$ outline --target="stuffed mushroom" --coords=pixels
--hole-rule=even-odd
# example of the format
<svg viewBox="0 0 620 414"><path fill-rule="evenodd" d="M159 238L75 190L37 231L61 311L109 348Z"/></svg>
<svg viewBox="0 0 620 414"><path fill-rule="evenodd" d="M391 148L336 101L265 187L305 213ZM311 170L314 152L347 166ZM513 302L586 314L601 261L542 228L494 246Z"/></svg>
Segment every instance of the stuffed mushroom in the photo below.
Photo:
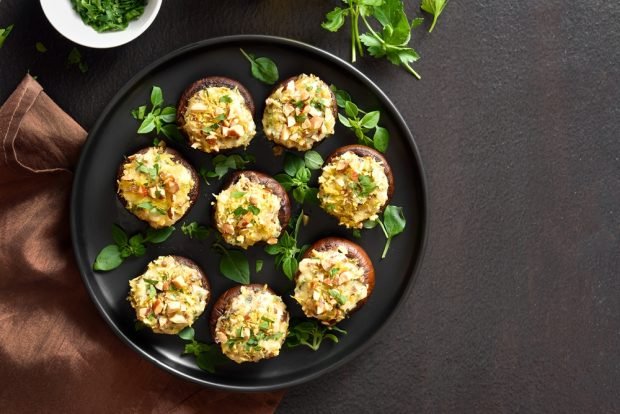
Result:
<svg viewBox="0 0 620 414"><path fill-rule="evenodd" d="M318 197L322 208L330 214L338 218L340 224L348 228L358 229L363 227L363 223L368 220L375 220L388 203L393 193L394 183L392 172L387 160L377 150L361 145L350 145L338 149L327 158L318 181L319 185Z"/></svg>
<svg viewBox="0 0 620 414"><path fill-rule="evenodd" d="M337 114L337 106L335 96L327 84L315 75L302 74L286 80L279 85L266 100L266 106L262 120L264 132L268 139L284 147L304 151L309 150L316 144L334 133Z"/></svg>
<svg viewBox="0 0 620 414"><path fill-rule="evenodd" d="M346 239L332 237L318 240L307 250L299 264L298 271L295 277L295 288L293 297L300 305L304 313L307 317L318 319L322 323L329 326L337 324L365 304L374 289L375 281L375 272L371 261L365 251L358 245Z"/></svg>
<svg viewBox="0 0 620 414"><path fill-rule="evenodd" d="M209 153L240 147L247 147L256 133L256 126L253 119L254 104L250 94L246 88L237 81L223 77L207 77L192 84L185 90L180 99L177 112L177 121L179 128L187 137L191 147Z"/></svg>
<svg viewBox="0 0 620 414"><path fill-rule="evenodd" d="M215 342L220 344L223 354L237 363L254 362L278 356L287 335L289 319L289 315L283 300L266 285L250 284L251 285L236 286L226 291L216 302L213 308L210 320L211 332Z"/></svg>
<svg viewBox="0 0 620 414"><path fill-rule="evenodd" d="M214 220L216 227L227 243L245 249L259 242L265 242L269 244L275 244L282 233L286 228L290 218L290 202L286 191L275 179L260 172L246 170L236 172L232 175L228 184L219 194L215 195L214 208Z"/></svg>
<svg viewBox="0 0 620 414"><path fill-rule="evenodd" d="M199 267L191 260L180 256L160 256L149 263L146 271L141 275L129 281L130 290L128 300L135 311L136 319L156 333L169 334L176 334L185 328L192 325L204 311L210 296L210 287L207 277Z"/></svg>
<svg viewBox="0 0 620 414"><path fill-rule="evenodd" d="M197 199L199 190L199 181L197 173L189 163L181 157L179 153L163 146L156 146L143 149L125 159L118 169L117 178L117 193L120 200L127 210L154 228L170 227L184 216Z"/></svg>

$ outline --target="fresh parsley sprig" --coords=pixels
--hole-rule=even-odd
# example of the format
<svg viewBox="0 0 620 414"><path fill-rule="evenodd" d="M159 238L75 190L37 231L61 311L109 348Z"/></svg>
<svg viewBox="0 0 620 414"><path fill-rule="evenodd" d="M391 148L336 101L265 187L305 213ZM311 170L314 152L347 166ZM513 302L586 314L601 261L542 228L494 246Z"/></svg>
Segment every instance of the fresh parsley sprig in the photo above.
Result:
<svg viewBox="0 0 620 414"><path fill-rule="evenodd" d="M195 330L191 327L186 327L177 335L182 339L188 341L185 345L182 355L193 355L199 368L210 373L215 373L215 367L220 364L226 362L227 358L222 354L220 348L215 344L209 344L197 341L195 338Z"/></svg>
<svg viewBox="0 0 620 414"><path fill-rule="evenodd" d="M304 220L304 214L302 210L295 222L292 234L288 231L285 231L279 239L277 244L273 245L269 245L265 247L265 252L270 255L275 256L275 263L276 267L280 267L285 275L291 280L292 280L297 271L300 258L309 246L305 245L300 248L297 245L297 240L301 224Z"/></svg>
<svg viewBox="0 0 620 414"><path fill-rule="evenodd" d="M171 105L163 107L164 101L163 92L159 86L153 86L151 92L150 100L151 104L151 109L147 113L147 105L140 106L131 111L132 117L137 120L142 121L137 131L140 134L148 134L155 130L157 134L162 134L167 138L181 143L183 139L178 129L176 123L176 107Z"/></svg>
<svg viewBox="0 0 620 414"><path fill-rule="evenodd" d="M0 28L0 48L2 48L4 44L4 43L13 29L14 28L14 24L12 24L5 28Z"/></svg>
<svg viewBox="0 0 620 414"><path fill-rule="evenodd" d="M257 57L253 54L247 53L242 49L239 49L243 55L251 64L251 72L254 78L266 84L273 85L278 80L279 76L278 68L274 61L266 57Z"/></svg>
<svg viewBox="0 0 620 414"><path fill-rule="evenodd" d="M205 167L200 167L199 173L207 185L209 185L209 178L214 178L221 179L231 170L237 170L245 168L249 164L255 162L255 156L248 154L234 154L227 156L221 154L214 157L212 160L213 169L209 170Z"/></svg>
<svg viewBox="0 0 620 414"><path fill-rule="evenodd" d="M385 152L388 148L390 136L386 128L379 126L379 123L381 114L378 110L366 112L353 103L348 92L338 89L335 85L330 86L336 97L337 105L344 110L344 114L339 112L338 117L341 124L353 131L360 144L372 147L381 152Z"/></svg>
<svg viewBox="0 0 620 414"><path fill-rule="evenodd" d="M381 258L385 258L389 249L392 239L397 235L403 232L406 226L406 221L402 207L390 205L388 205L383 212L383 220L379 219L372 221L370 220L364 223L364 228L369 229L376 227L377 223L381 228L386 238L386 242Z"/></svg>
<svg viewBox="0 0 620 414"><path fill-rule="evenodd" d="M286 340L286 344L290 349L302 345L307 346L314 351L318 350L323 340L328 339L335 343L339 343L339 339L334 333L346 334L348 332L335 326L330 327L324 326L313 320L306 321L300 322L289 328L289 331Z"/></svg>
<svg viewBox="0 0 620 414"><path fill-rule="evenodd" d="M143 234L139 233L129 237L125 231L119 226L115 224L112 227L112 236L114 243L103 248L97 256L92 269L99 271L109 271L114 269L121 265L125 259L131 256L143 256L146 251L146 243L157 244L161 243L167 240L174 231L175 227L167 227L159 229L154 229L150 228Z"/></svg>
<svg viewBox="0 0 620 414"><path fill-rule="evenodd" d="M244 252L234 249L228 249L218 241L215 241L212 246L221 256L219 267L220 272L227 278L231 280L242 284L246 284L250 283L250 269L248 260Z"/></svg>
<svg viewBox="0 0 620 414"><path fill-rule="evenodd" d="M191 222L188 224L183 223L181 227L182 233L187 236L191 239L206 240L211 233L212 229L206 226L200 224L196 222Z"/></svg>
<svg viewBox="0 0 620 414"><path fill-rule="evenodd" d="M293 198L302 205L305 201L312 202L317 202L318 189L309 185L312 175L312 170L319 170L324 163L323 159L319 153L311 150L306 152L302 158L292 153L286 152L284 159L284 173L277 174L274 178L288 191L292 191Z"/></svg>
<svg viewBox="0 0 620 414"><path fill-rule="evenodd" d="M322 28L335 33L344 25L346 18L350 18L351 36L351 48L352 62L355 62L357 53L363 55L364 50L362 44L366 46L369 54L375 58L385 57L392 63L398 66L402 66L420 80L420 76L409 64L418 60L419 56L415 50L408 46L411 38L411 30L421 24L423 19L414 19L410 22L404 10L404 0L342 0L348 7L344 8L338 7L327 13L326 19L322 24ZM368 32L360 35L360 18ZM372 24L380 25L382 30L375 30ZM369 21L371 17L373 21Z"/></svg>
<svg viewBox="0 0 620 414"><path fill-rule="evenodd" d="M430 33L431 33L436 23L438 18L443 11L449 0L422 0L420 8L433 16L433 21L428 31Z"/></svg>

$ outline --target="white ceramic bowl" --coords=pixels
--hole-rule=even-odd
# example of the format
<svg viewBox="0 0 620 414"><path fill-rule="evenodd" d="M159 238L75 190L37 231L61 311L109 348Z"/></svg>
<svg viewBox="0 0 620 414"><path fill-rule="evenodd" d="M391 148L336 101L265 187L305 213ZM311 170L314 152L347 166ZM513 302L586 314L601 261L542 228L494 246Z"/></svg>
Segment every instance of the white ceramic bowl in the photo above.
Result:
<svg viewBox="0 0 620 414"><path fill-rule="evenodd" d="M79 15L73 8L71 0L40 0L43 11L49 21L55 29L68 39L78 44L93 48L110 48L126 44L139 36L151 25L158 13L162 4L162 0L149 0L143 14L136 20L129 22L128 26L125 30L119 31L99 33L90 26L84 23Z"/></svg>

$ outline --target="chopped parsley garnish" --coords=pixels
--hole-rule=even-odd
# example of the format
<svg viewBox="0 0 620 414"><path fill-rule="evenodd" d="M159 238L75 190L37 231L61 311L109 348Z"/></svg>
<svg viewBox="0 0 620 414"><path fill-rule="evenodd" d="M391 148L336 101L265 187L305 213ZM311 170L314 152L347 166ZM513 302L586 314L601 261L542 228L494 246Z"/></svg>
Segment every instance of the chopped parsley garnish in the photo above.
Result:
<svg viewBox="0 0 620 414"><path fill-rule="evenodd" d="M138 19L143 13L148 0L71 0L75 10L80 16L85 24L89 25L98 32L113 31L118 31L126 29L130 21Z"/></svg>
<svg viewBox="0 0 620 414"><path fill-rule="evenodd" d="M342 295L339 290L335 289L330 289L328 292L330 296L332 296L340 305L344 305L347 301L347 300L346 296Z"/></svg>
<svg viewBox="0 0 620 414"><path fill-rule="evenodd" d="M231 103L232 101L232 97L231 99L229 95L223 95L219 100L220 103Z"/></svg>
<svg viewBox="0 0 620 414"><path fill-rule="evenodd" d="M232 197L236 199L242 198L246 193L247 192L241 191L235 191L232 193Z"/></svg>

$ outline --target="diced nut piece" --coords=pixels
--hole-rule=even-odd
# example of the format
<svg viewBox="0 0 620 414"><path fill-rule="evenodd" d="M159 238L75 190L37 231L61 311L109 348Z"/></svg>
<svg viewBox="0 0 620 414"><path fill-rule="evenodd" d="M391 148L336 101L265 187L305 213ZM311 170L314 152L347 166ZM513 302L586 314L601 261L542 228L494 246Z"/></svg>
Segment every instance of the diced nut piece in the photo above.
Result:
<svg viewBox="0 0 620 414"><path fill-rule="evenodd" d="M277 238L273 237L267 240L267 244L272 245L273 245L277 244L278 240Z"/></svg>
<svg viewBox="0 0 620 414"><path fill-rule="evenodd" d="M286 86L286 90L289 92L293 92L295 89L295 85L294 80L290 80L287 84Z"/></svg>
<svg viewBox="0 0 620 414"><path fill-rule="evenodd" d="M166 311L167 315L169 316L173 314L178 312L181 308L181 306L180 302L172 301L174 302L169 302Z"/></svg>
<svg viewBox="0 0 620 414"><path fill-rule="evenodd" d="M215 342L220 343L226 343L228 339L226 335L222 332L216 332L215 338Z"/></svg>
<svg viewBox="0 0 620 414"><path fill-rule="evenodd" d="M290 132L288 128L282 128L282 130L280 136L280 140L284 141L288 140L290 136Z"/></svg>
<svg viewBox="0 0 620 414"><path fill-rule="evenodd" d="M224 223L222 226L222 232L225 234L234 234L234 228L231 224L227 223Z"/></svg>
<svg viewBox="0 0 620 414"><path fill-rule="evenodd" d="M152 308L154 313L157 315L161 313L163 309L164 305L162 301L158 299L157 299L153 304Z"/></svg>
<svg viewBox="0 0 620 414"><path fill-rule="evenodd" d="M322 117L315 116L310 119L310 121L312 129L316 129L317 130L322 126L324 121Z"/></svg>
<svg viewBox="0 0 620 414"><path fill-rule="evenodd" d="M238 124L235 124L229 128L228 134L225 135L228 136L238 137L242 136L245 131L242 125Z"/></svg>
<svg viewBox="0 0 620 414"><path fill-rule="evenodd" d="M185 316L179 313L176 314L169 318L170 321L176 324L183 324L188 322Z"/></svg>
<svg viewBox="0 0 620 414"><path fill-rule="evenodd" d="M187 286L186 282L185 281L182 276L177 276L176 278L172 279L172 283L177 289L181 289Z"/></svg>
<svg viewBox="0 0 620 414"><path fill-rule="evenodd" d="M287 118L287 126L290 127L294 126L296 124L296 120L295 117L291 116L290 116L288 117Z"/></svg>
<svg viewBox="0 0 620 414"><path fill-rule="evenodd" d="M188 109L193 112L203 112L207 110L208 110L208 108L204 103L200 102L194 102Z"/></svg>
<svg viewBox="0 0 620 414"><path fill-rule="evenodd" d="M142 318L146 317L147 312L147 308L140 308L138 312L138 315Z"/></svg>
<svg viewBox="0 0 620 414"><path fill-rule="evenodd" d="M288 103L283 106L283 111L285 115L286 116L290 115L295 109L290 103Z"/></svg>

